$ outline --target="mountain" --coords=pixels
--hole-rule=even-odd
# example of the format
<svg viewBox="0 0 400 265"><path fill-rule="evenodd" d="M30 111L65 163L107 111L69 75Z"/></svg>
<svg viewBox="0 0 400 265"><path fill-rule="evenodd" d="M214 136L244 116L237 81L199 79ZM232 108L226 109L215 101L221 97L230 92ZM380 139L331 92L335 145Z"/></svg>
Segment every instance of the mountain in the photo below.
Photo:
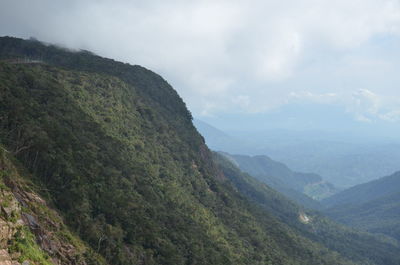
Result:
<svg viewBox="0 0 400 265"><path fill-rule="evenodd" d="M0 142L6 162L1 165L2 212L1 219L7 228L25 230L10 234L0 249L1 261L38 264L55 264L68 253L74 258L62 259L62 264L163 264L167 265L200 264L271 264L278 265L357 264L394 265L400 263L398 243L341 228L328 220L306 212L277 192L246 175L238 174L216 161L192 123L192 116L175 90L160 76L140 66L134 66L103 58L86 51L76 52L31 40L4 37L0 39ZM47 242L50 237L50 242L60 242L49 248ZM11 173L14 167L19 173Z"/></svg>
<svg viewBox="0 0 400 265"><path fill-rule="evenodd" d="M294 171L303 172L312 172L324 177L323 178L337 187L344 188L373 180L378 176L388 175L397 170L400 162L400 150L398 141L393 137L383 137L381 132L380 137L367 134L371 129L354 132L333 132L317 130L302 130L274 129L274 121L285 120L286 111L268 123L269 119L262 115L249 123L245 121L251 120L253 116L233 117L227 117L231 120L228 124L237 124L239 120L243 126L235 129L216 129L230 136L222 142L213 141L213 131L199 128L200 133L204 136L211 149L233 154L256 155L267 155L274 160L282 162ZM217 118L210 119L212 124L224 126L224 121ZM269 129L259 130L254 129L254 124L258 124L264 128L269 126ZM273 111L270 115L275 116ZM290 116L288 112L286 118Z"/></svg>
<svg viewBox="0 0 400 265"><path fill-rule="evenodd" d="M323 201L326 208L324 212L336 220L344 224L375 233L380 233L388 235L399 240L400 236L400 172L397 172L392 175L385 177L363 184L355 186L339 193Z"/></svg>
<svg viewBox="0 0 400 265"><path fill-rule="evenodd" d="M244 141L239 138L235 138L214 127L209 124L194 118L194 124L205 140L208 146L215 150L225 150L224 154L234 160L240 169L259 179L288 196L294 200L308 207L315 209L319 207L318 203L308 197L319 200L332 195L339 190L330 183L325 181L317 174L307 173L295 172L290 169L284 164L273 160L267 156L263 155L252 156L242 155L231 155L225 152L231 152L235 153L235 150L245 150L249 148L255 148L255 144ZM303 193L308 195L304 197Z"/></svg>
<svg viewBox="0 0 400 265"><path fill-rule="evenodd" d="M269 148L271 157L286 164L292 169L303 172L312 172L317 173L336 186L342 188L346 188L373 180L378 176L388 175L397 170L400 162L400 145L396 142L389 142L391 143L369 141L355 143L347 141L340 141L320 140L322 141L309 140L286 146L273 151Z"/></svg>
<svg viewBox="0 0 400 265"><path fill-rule="evenodd" d="M92 264L106 264L105 260L71 231L65 223L60 215L52 206L51 201L47 201L42 197L38 195L40 187L32 183L29 176L3 147L0 145L0 208L1 212L0 217L0 263L6 265L16 265L24 262L29 262L32 264L75 264L79 265Z"/></svg>
<svg viewBox="0 0 400 265"><path fill-rule="evenodd" d="M253 173L252 174L253 170L247 170L246 166L242 167L235 158L227 153L220 152L219 154L223 156L236 166L253 177L273 188L299 204L304 206L310 209L315 209L317 210L322 208L318 201L315 200L299 191L294 189L283 180L280 179L280 177L272 177L268 174L264 174L258 175ZM252 157L247 157L250 158Z"/></svg>
<svg viewBox="0 0 400 265"><path fill-rule="evenodd" d="M323 181L322 177L316 174L296 172L290 169L284 164L273 160L267 156L263 155L256 156L236 155L232 155L224 154L233 159L241 170L255 177L261 181L282 192L285 190L293 190L304 194L312 198L317 200L328 197L337 192L337 189L330 183Z"/></svg>
<svg viewBox="0 0 400 265"><path fill-rule="evenodd" d="M196 128L206 140L206 143L209 144L223 142L228 142L233 140L231 137L222 131L202 121L197 119L193 119L193 123Z"/></svg>
<svg viewBox="0 0 400 265"><path fill-rule="evenodd" d="M324 204L329 207L347 204L360 204L374 200L384 196L390 195L400 191L400 171L393 174L370 182L369 182L352 187L323 200Z"/></svg>
<svg viewBox="0 0 400 265"><path fill-rule="evenodd" d="M269 187L265 184L240 171L238 167L233 164L230 158L220 154L216 153L214 155L216 163L220 166L225 175L231 180L234 186L252 202L269 213L272 213L282 223L304 237L318 243L354 260L362 260L362 264L378 263L389 264L398 259L397 249L393 247L390 239L373 237L369 234L359 232L337 224L315 211L311 211L297 205ZM383 257L388 251L392 253L394 260L389 256ZM396 247L399 244L395 243Z"/></svg>
<svg viewBox="0 0 400 265"><path fill-rule="evenodd" d="M193 119L193 123L196 128L199 132L204 138L207 145L212 149L218 151L225 151L234 153L241 150L246 149L249 145L253 145L250 142L244 141L238 138L233 137L226 133L209 124L198 119Z"/></svg>

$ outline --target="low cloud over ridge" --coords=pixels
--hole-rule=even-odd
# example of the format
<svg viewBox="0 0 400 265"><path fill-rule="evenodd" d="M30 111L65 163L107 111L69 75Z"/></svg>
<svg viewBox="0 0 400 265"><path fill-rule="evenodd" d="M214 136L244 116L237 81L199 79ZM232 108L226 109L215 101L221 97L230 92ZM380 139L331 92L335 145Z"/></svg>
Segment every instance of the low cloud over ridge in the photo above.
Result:
<svg viewBox="0 0 400 265"><path fill-rule="evenodd" d="M177 89L195 115L215 115L226 112L262 112L290 103L294 95L303 95L306 90L311 95L328 96L329 104L339 104L351 111L357 120L376 118L397 122L400 104L394 99L400 95L396 86L400 82L397 71L400 65L400 55L398 51L400 28L400 2L388 0L315 1L311 0L296 1L292 0L276 1L226 1L134 1L120 0L112 1L98 0L66 1L44 0L3 0L0 4L0 35L10 35L28 38L32 36L44 41L61 44L68 47L89 49L99 54L134 64L140 64L159 72ZM360 104L354 109L354 96L361 91L369 91L380 98L380 106L385 106L385 111L373 113L369 104ZM328 95L335 95L334 101Z"/></svg>

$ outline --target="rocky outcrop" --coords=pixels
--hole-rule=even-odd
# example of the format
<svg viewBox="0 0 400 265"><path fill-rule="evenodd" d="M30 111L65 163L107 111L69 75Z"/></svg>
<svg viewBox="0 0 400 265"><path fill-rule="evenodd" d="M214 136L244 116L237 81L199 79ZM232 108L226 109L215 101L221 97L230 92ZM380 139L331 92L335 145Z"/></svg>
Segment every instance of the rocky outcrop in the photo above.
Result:
<svg viewBox="0 0 400 265"><path fill-rule="evenodd" d="M45 264L66 265L70 264L77 265L86 265L86 255L90 250L86 245L72 234L64 223L62 217L48 205L48 203L35 192L31 185L27 184L11 161L5 154L0 145L0 265L38 265ZM95 263L103 264L101 257L95 256ZM36 252L37 256L30 254L32 251Z"/></svg>
<svg viewBox="0 0 400 265"><path fill-rule="evenodd" d="M18 264L17 262L13 262L11 257L6 249L0 249L0 264L5 265L11 265Z"/></svg>
<svg viewBox="0 0 400 265"><path fill-rule="evenodd" d="M9 243L13 240L15 235L22 226L24 226L24 222L21 218L21 209L20 205L14 196L12 192L7 191L3 189L0 192L0 212L1 210L0 219L0 264L9 265L16 265L21 264L15 260L19 258L19 253L13 253L13 256L9 252Z"/></svg>
<svg viewBox="0 0 400 265"><path fill-rule="evenodd" d="M21 264L16 260L21 256L17 253L10 253L10 244L15 238L16 233L23 227L29 227L29 231L36 237L36 243L44 253L51 257L51 263L56 264L67 264L86 265L85 259L80 258L82 250L77 248L68 242L61 239L56 235L62 230L61 217L54 211L47 209L51 213L44 214L40 211L48 207L45 201L35 193L25 191L15 182L6 181L8 187L11 191L2 190L0 193L1 210L0 225L0 265L16 265ZM28 260L24 260L25 264L37 264ZM21 209L23 204L24 210Z"/></svg>

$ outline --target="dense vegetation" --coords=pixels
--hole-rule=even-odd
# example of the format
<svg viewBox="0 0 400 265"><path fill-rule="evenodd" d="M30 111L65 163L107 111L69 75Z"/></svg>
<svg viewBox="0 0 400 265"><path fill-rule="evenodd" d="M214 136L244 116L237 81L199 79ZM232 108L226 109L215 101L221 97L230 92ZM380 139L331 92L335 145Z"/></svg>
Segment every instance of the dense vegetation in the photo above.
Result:
<svg viewBox="0 0 400 265"><path fill-rule="evenodd" d="M37 194L40 188L32 183L29 175L19 163L0 145L0 225L1 229L0 234L0 250L6 250L10 255L1 255L0 264L17 264L25 263L41 265L64 264L84 265L105 264L105 261L72 232L68 228L64 223L60 215L44 200Z"/></svg>
<svg viewBox="0 0 400 265"><path fill-rule="evenodd" d="M378 238L366 233L361 233L356 231L334 223L319 213L302 208L289 201L280 194L262 183L243 172L223 156L219 154L213 154L217 163L221 168L226 176L230 179L235 187L251 201L275 216L282 222L302 236L312 240L338 252L342 255L350 258L354 260L361 260L363 264L369 264L373 262L380 264L395 264L400 262L400 258L398 254L397 244L393 245L392 239L386 238Z"/></svg>
<svg viewBox="0 0 400 265"><path fill-rule="evenodd" d="M400 240L400 171L390 176L385 177L363 184L355 186L323 201L326 207L325 211L327 215L344 224L375 233L382 233Z"/></svg>
<svg viewBox="0 0 400 265"><path fill-rule="evenodd" d="M265 185L259 199L264 201L256 203L238 184L253 180L244 179L235 182L225 169L223 173L216 165L203 139L193 127L190 114L174 90L159 76L139 66L132 66L96 56L88 52L73 52L40 43L12 38L0 38L0 45L0 113L0 141L25 171L43 197L58 209L70 229L111 264L285 264L350 264L371 264L392 265L400 263L393 253L400 251L395 245L362 236L357 242L346 238L357 234L345 234L328 239L335 232L310 228L301 232L298 227L304 226L298 219L298 207ZM15 58L41 60L24 62ZM365 240L371 246L359 245ZM348 246L345 242L351 242L355 247ZM263 200L266 195L272 200Z"/></svg>

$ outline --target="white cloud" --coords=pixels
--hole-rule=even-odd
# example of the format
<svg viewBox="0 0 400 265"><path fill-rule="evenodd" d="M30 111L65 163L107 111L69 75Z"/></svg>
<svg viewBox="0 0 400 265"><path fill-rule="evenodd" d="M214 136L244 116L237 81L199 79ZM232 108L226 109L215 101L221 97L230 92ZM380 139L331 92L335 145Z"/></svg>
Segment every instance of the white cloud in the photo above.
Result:
<svg viewBox="0 0 400 265"><path fill-rule="evenodd" d="M338 94L332 92L324 93L319 94L308 91L300 91L298 92L290 92L289 96L290 100L290 101L301 102L306 101L306 102L322 104L331 104L337 102L339 99L339 95L336 95Z"/></svg>
<svg viewBox="0 0 400 265"><path fill-rule="evenodd" d="M329 92L320 94L309 91L289 92L289 103L325 104L342 106L346 111L354 117L354 119L360 122L365 122L372 123L381 120L392 122L396 122L400 121L400 99L395 98L393 99L389 99L368 89L360 89L356 90L338 93Z"/></svg>
<svg viewBox="0 0 400 265"><path fill-rule="evenodd" d="M381 106L381 97L371 91L367 89L360 89L356 92L352 94L352 100L350 106L354 112L364 112L372 115L376 115L378 112Z"/></svg>
<svg viewBox="0 0 400 265"><path fill-rule="evenodd" d="M295 100L303 100L319 103L341 104L358 117L365 120L375 116L390 120L396 119L396 104L392 102L392 110L381 110L387 101L399 95L398 90L386 80L400 81L396 76L400 61L389 54L396 51L380 48L380 39L400 38L400 2L392 0L301 0L264 1L224 0L185 1L181 0L163 1L91 0L71 1L47 0L2 0L0 4L0 35L33 36L45 41L65 44L70 47L89 49L100 54L134 64L141 64L160 73L173 84L195 114L211 115L220 112L240 111L245 112L263 111ZM371 46L375 47L374 52L359 53ZM352 95L353 87L367 87ZM383 83L379 88L370 86ZM394 61L388 64L388 58Z"/></svg>
<svg viewBox="0 0 400 265"><path fill-rule="evenodd" d="M350 101L346 103L347 111L353 114L356 120L363 122L368 122L370 123L378 120L382 120L392 122L396 122L400 120L400 103L398 99L386 99L382 96L378 95L370 90L364 89L360 89L353 93Z"/></svg>
<svg viewBox="0 0 400 265"><path fill-rule="evenodd" d="M238 95L232 99L232 103L236 105L238 107L242 109L247 109L250 105L251 104L249 96L243 95Z"/></svg>
<svg viewBox="0 0 400 265"><path fill-rule="evenodd" d="M386 113L380 115L380 118L387 121L392 122L396 122L400 121L400 109L396 110L393 110Z"/></svg>

